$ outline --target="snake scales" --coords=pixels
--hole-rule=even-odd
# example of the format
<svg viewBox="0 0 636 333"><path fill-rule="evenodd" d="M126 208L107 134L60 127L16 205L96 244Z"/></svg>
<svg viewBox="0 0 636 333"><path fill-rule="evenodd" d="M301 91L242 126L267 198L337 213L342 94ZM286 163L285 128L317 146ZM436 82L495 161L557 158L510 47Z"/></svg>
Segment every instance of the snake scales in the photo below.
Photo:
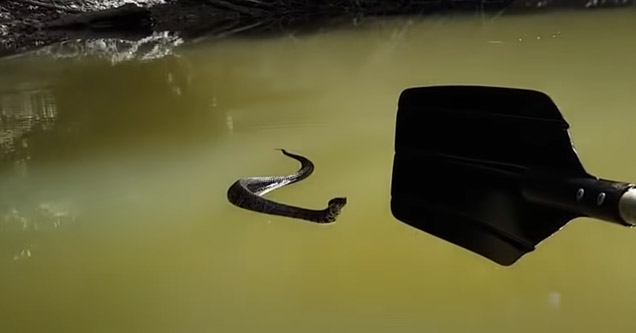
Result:
<svg viewBox="0 0 636 333"><path fill-rule="evenodd" d="M284 204L267 199L261 196L267 193L282 187L302 180L310 176L314 169L313 163L308 159L302 156L290 153L280 148L283 154L300 162L301 166L299 170L292 174L283 176L251 177L242 178L233 183L228 190L227 195L229 201L236 206L250 210L267 214L296 218L318 223L333 223L347 201L345 197L337 197L330 200L327 207L321 210L308 209Z"/></svg>

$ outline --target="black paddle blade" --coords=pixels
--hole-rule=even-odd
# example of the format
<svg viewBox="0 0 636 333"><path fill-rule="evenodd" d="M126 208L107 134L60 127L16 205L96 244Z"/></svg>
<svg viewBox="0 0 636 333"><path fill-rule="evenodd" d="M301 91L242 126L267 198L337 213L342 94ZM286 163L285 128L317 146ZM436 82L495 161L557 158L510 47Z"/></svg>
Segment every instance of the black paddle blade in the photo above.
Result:
<svg viewBox="0 0 636 333"><path fill-rule="evenodd" d="M522 195L524 176L528 170L544 170L576 178L590 177L582 166L572 145L568 131L569 126L547 94L529 90L473 86L437 86L407 89L400 96L396 126L395 151L393 170L391 209L396 218L410 225L472 251L503 265L510 265L526 253L532 251L537 244L561 228L570 220L580 215L556 208L530 202Z"/></svg>

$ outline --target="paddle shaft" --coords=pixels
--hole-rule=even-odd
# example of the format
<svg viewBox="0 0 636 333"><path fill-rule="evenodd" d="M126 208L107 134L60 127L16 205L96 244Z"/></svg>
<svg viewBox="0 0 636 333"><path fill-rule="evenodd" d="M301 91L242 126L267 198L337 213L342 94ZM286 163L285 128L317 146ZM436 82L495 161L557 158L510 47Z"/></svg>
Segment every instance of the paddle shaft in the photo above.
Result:
<svg viewBox="0 0 636 333"><path fill-rule="evenodd" d="M595 177L576 177L570 178L538 172L533 172L525 178L522 191L525 198L532 202L565 210L578 214L628 226L636 226L636 189L634 184L594 178Z"/></svg>

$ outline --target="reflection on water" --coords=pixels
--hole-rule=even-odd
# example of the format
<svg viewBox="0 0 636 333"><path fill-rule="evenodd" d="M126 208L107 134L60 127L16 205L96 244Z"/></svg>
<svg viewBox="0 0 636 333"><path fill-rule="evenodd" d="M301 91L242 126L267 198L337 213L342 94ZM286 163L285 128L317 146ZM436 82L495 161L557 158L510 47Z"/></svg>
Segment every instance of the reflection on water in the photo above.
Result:
<svg viewBox="0 0 636 333"><path fill-rule="evenodd" d="M69 58L77 59L82 58L99 58L107 60L113 64L133 60L147 61L167 56L173 54L173 49L183 43L183 40L179 37L166 31L167 32L156 32L149 36L131 40L126 40L115 38L94 38L89 40L73 39L45 47L36 51L32 52L32 55L39 56L50 56L58 59Z"/></svg>
<svg viewBox="0 0 636 333"><path fill-rule="evenodd" d="M148 61L60 60L19 57L0 64L0 135L2 139L0 175L0 332L115 332L235 332L239 331L366 332L477 331L481 332L592 331L630 332L633 326L629 305L636 295L636 271L629 254L636 251L635 233L599 221L580 219L566 227L513 267L503 269L476 255L399 223L391 216L388 205L395 115L399 92L409 86L456 83L501 85L543 90L553 97L573 127L572 134L584 164L594 173L613 179L636 179L629 143L636 140L632 130L636 70L633 38L636 22L633 10L525 16L433 18L374 22L327 33L256 40L231 40L181 50L181 54ZM337 193L347 195L349 202L335 225L323 226L236 209L224 198L228 185L241 176L287 174L298 166L282 156L273 148L286 148L309 157L316 165L315 173L304 181L270 194L274 200L317 209Z"/></svg>
<svg viewBox="0 0 636 333"><path fill-rule="evenodd" d="M48 131L52 129L57 113L51 92L46 90L35 89L37 90L30 90L7 93L0 94L0 147L2 150L2 156L6 159L17 161L28 159L28 134L34 131Z"/></svg>

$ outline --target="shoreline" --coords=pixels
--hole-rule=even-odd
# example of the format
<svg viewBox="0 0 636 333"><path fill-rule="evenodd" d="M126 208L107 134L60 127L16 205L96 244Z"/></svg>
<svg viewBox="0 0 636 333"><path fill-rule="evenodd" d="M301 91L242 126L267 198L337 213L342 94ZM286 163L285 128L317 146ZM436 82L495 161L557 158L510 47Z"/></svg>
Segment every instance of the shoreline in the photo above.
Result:
<svg viewBox="0 0 636 333"><path fill-rule="evenodd" d="M221 38L237 34L282 32L286 29L301 29L339 20L389 16L437 14L447 12L488 12L512 14L517 13L539 13L554 9L571 8L590 10L603 8L636 7L636 0L492 0L487 2L466 0L419 1L359 0L343 0L330 2L326 5L319 1L306 1L284 0L272 5L270 1L248 0L148 0L131 3L126 0L99 1L91 0L59 0L54 3L47 0L6 0L0 4L0 58L17 55L69 40L88 40L104 38L134 42L160 34L177 36L186 42L204 36L217 36Z"/></svg>

